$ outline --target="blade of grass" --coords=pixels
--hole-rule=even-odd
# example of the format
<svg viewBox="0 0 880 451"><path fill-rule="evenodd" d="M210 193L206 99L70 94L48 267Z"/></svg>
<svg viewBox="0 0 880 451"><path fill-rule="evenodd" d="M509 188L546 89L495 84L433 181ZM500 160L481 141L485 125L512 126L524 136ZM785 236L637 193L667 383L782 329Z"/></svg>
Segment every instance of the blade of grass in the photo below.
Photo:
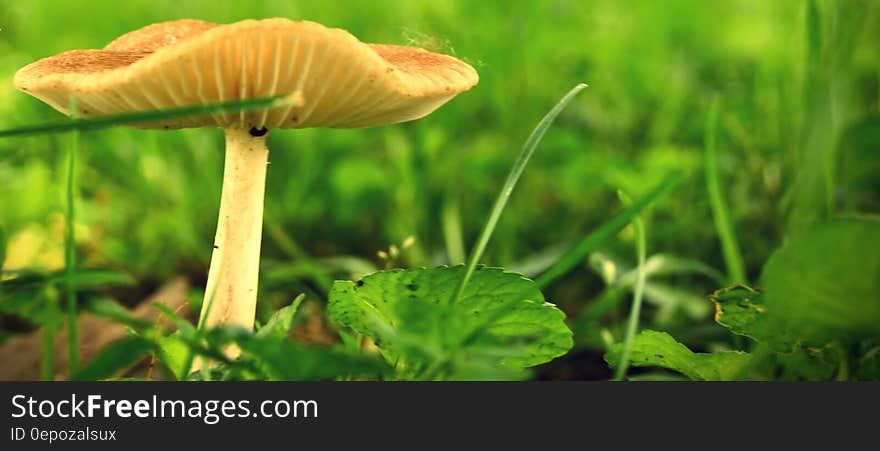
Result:
<svg viewBox="0 0 880 451"><path fill-rule="evenodd" d="M587 84L580 83L573 88L546 114L533 131L525 143L514 164L497 198L486 223L470 254L464 276L460 281L449 303L456 303L472 275L482 255L518 180L528 162L547 130L556 118L581 90L587 87Z"/></svg>
<svg viewBox="0 0 880 451"><path fill-rule="evenodd" d="M747 284L745 269L727 204L721 191L721 184L717 164L717 132L720 108L720 103L718 98L714 99L710 108L705 131L705 175L710 203L717 233L721 242L723 255L727 269L728 285Z"/></svg>
<svg viewBox="0 0 880 451"><path fill-rule="evenodd" d="M40 364L41 372L41 380L46 381L50 381L54 380L54 340L57 332L55 324L44 324L42 332L42 344Z"/></svg>
<svg viewBox="0 0 880 451"><path fill-rule="evenodd" d="M39 134L67 132L73 130L91 130L125 124L136 123L146 123L160 120L214 114L239 110L243 111L262 108L274 108L297 102L299 98L291 94L273 96L182 107L181 108L167 109L107 116L91 119L83 119L73 118L63 121L19 127L14 129L0 130L0 138L30 136Z"/></svg>
<svg viewBox="0 0 880 451"><path fill-rule="evenodd" d="M632 344L633 339L638 328L639 317L641 308L646 278L645 264L646 260L646 235L644 223L640 217L636 216L632 221L635 241L635 247L638 261L636 282L634 287L633 300L624 340L624 345L620 363L617 367L615 373L614 380L620 381L625 378L628 367ZM633 201L624 193L619 191L618 193L621 200L625 205L631 205Z"/></svg>
<svg viewBox="0 0 880 451"><path fill-rule="evenodd" d="M65 225L65 275L64 290L66 299L68 330L69 374L71 380L79 370L79 359L77 317L77 297L73 277L76 265L74 224L75 220L76 161L79 148L79 130L73 129L71 135L71 143L67 156L67 175ZM71 103L71 111L76 111L75 105Z"/></svg>
<svg viewBox="0 0 880 451"><path fill-rule="evenodd" d="M644 196L623 210L589 234L567 252L555 263L535 280L539 287L544 288L552 283L576 266L591 252L597 248L607 239L612 236L624 227L641 212L651 205L661 197L669 192L681 177L678 173L670 173Z"/></svg>
<svg viewBox="0 0 880 451"><path fill-rule="evenodd" d="M620 284L607 287L601 294L596 301L588 305L575 317L571 321L573 330L582 330L596 323L609 311L618 305L623 299L630 287L624 284Z"/></svg>

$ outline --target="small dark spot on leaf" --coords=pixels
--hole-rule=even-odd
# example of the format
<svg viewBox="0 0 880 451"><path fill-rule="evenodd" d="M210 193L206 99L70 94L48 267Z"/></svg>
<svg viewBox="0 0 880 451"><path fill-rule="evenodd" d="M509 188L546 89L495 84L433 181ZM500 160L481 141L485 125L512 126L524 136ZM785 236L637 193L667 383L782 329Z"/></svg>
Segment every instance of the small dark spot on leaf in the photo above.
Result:
<svg viewBox="0 0 880 451"><path fill-rule="evenodd" d="M416 283L412 282L408 284L407 283L406 288L412 291L416 291L418 290L418 286Z"/></svg>
<svg viewBox="0 0 880 451"><path fill-rule="evenodd" d="M356 282L356 286L360 287L364 285L364 281L361 279Z"/></svg>
<svg viewBox="0 0 880 451"><path fill-rule="evenodd" d="M655 354L655 358L656 357L660 359L664 359L664 356L661 354Z"/></svg>

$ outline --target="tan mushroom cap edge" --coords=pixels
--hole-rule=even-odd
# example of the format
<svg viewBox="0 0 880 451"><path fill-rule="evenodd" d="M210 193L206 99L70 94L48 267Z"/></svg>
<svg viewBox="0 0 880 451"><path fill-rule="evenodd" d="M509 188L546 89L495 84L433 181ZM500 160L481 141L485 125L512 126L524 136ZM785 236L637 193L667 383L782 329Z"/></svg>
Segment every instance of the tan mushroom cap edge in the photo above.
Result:
<svg viewBox="0 0 880 451"><path fill-rule="evenodd" d="M221 25L195 20L181 20L154 24L121 36L101 50L73 50L40 60L21 69L14 77L15 87L38 98L67 115L73 98L78 116L84 118L294 93L302 101L271 109L224 113L204 117L167 120L138 126L147 128L221 127L294 128L319 127L356 128L409 121L427 115L459 93L469 89L478 83L478 74L471 66L455 58L414 47L363 43L346 31L311 22L274 18Z"/></svg>

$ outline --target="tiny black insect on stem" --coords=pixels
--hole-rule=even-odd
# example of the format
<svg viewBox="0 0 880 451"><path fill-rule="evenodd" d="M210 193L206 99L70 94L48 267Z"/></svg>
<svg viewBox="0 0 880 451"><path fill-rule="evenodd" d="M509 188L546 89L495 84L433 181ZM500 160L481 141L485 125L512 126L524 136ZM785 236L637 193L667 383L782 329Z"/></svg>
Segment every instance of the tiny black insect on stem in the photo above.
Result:
<svg viewBox="0 0 880 451"><path fill-rule="evenodd" d="M256 127L252 127L249 133L253 136L256 137L264 136L268 131L268 128L264 126L263 128L257 129Z"/></svg>

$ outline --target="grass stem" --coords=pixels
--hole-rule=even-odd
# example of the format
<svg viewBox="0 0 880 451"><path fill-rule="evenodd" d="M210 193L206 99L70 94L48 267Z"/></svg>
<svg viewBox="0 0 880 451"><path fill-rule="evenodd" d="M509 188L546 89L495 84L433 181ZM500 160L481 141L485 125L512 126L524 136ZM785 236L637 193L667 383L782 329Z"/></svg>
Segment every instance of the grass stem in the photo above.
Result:
<svg viewBox="0 0 880 451"><path fill-rule="evenodd" d="M670 173L644 196L636 201L586 236L563 255L535 280L541 289L549 285L583 262L585 258L605 241L623 228L642 211L668 192L679 180L681 176L677 173Z"/></svg>
<svg viewBox="0 0 880 451"><path fill-rule="evenodd" d="M40 362L40 368L41 380L46 381L50 381L54 380L54 358L55 354L54 349L54 342L57 331L57 326L53 323L48 323L43 325L42 330L42 346Z"/></svg>
<svg viewBox="0 0 880 451"><path fill-rule="evenodd" d="M710 203L717 233L721 242L723 255L727 269L728 283L731 285L747 283L745 267L739 248L729 210L721 190L721 183L717 163L717 132L720 108L719 99L714 99L710 108L705 131L705 175Z"/></svg>
<svg viewBox="0 0 880 451"><path fill-rule="evenodd" d="M524 169L547 130L556 118L581 90L587 87L587 84L580 83L573 88L545 115L535 128L525 143L516 160L496 200L486 223L476 243L471 251L464 276L460 281L449 303L454 304L459 299L483 254L491 236L510 197Z"/></svg>
<svg viewBox="0 0 880 451"><path fill-rule="evenodd" d="M40 134L65 132L75 130L92 130L126 124L155 122L159 120L216 114L231 111L243 111L262 108L282 106L296 100L290 94L274 96L191 106L169 109L104 116L92 119L83 119L72 117L64 121L53 122L19 127L14 129L0 130L0 138L30 136Z"/></svg>
<svg viewBox="0 0 880 451"><path fill-rule="evenodd" d="M633 340L638 328L639 319L646 279L645 263L646 261L646 236L645 227L642 219L637 216L633 219L632 224L634 232L635 245L638 263L636 271L637 273L633 295L633 301L626 330L620 364L616 368L614 380L621 381L625 378L628 367ZM626 206L632 203L630 198L620 191L619 196Z"/></svg>

